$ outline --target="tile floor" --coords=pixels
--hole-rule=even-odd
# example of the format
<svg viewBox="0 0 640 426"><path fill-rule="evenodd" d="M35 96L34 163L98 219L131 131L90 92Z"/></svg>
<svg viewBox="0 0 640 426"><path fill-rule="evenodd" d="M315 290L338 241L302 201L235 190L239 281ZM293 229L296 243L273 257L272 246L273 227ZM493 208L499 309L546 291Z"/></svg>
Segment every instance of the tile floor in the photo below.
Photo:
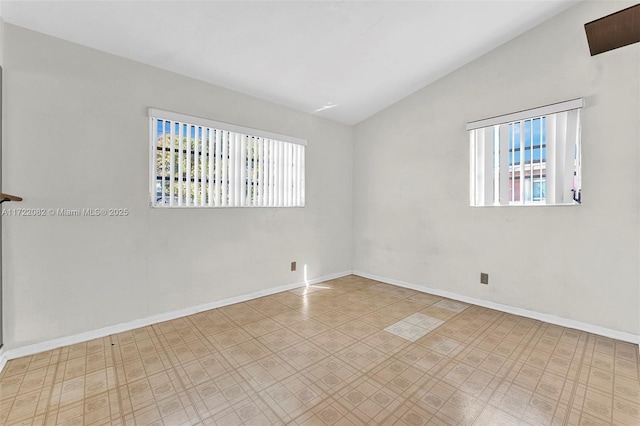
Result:
<svg viewBox="0 0 640 426"><path fill-rule="evenodd" d="M381 283L350 275L307 288L298 289L19 359L9 361L0 375L0 425L130 425L242 424L343 425L395 424L404 425L640 425L640 391L638 346Z"/></svg>

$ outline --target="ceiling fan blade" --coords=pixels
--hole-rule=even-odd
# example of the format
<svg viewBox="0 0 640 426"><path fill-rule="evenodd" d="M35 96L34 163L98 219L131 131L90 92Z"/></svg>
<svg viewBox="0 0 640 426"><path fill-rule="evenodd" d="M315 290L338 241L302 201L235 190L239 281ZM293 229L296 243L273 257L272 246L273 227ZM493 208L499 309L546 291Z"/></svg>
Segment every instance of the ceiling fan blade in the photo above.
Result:
<svg viewBox="0 0 640 426"><path fill-rule="evenodd" d="M640 4L638 4L622 10L585 24L585 30L591 55L592 56L638 42L640 41Z"/></svg>

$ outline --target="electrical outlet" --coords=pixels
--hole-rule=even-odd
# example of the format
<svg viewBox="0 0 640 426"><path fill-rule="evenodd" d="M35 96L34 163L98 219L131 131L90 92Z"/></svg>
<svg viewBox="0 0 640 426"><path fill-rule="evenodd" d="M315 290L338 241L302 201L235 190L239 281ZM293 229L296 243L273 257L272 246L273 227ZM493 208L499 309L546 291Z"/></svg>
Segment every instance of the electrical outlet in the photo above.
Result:
<svg viewBox="0 0 640 426"><path fill-rule="evenodd" d="M488 285L489 281L489 277L488 273L481 273L480 276L480 283L483 284Z"/></svg>
<svg viewBox="0 0 640 426"><path fill-rule="evenodd" d="M297 266L295 261L294 261L292 262L291 263L291 271L296 271L296 268Z"/></svg>

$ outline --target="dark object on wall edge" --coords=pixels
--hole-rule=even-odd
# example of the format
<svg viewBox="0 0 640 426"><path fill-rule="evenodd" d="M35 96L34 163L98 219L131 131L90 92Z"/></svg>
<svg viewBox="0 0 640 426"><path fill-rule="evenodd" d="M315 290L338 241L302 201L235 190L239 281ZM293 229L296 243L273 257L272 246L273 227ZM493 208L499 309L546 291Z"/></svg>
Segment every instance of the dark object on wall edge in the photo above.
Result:
<svg viewBox="0 0 640 426"><path fill-rule="evenodd" d="M612 50L635 43L640 42L640 3L630 7L590 22L584 25L591 56L606 52Z"/></svg>

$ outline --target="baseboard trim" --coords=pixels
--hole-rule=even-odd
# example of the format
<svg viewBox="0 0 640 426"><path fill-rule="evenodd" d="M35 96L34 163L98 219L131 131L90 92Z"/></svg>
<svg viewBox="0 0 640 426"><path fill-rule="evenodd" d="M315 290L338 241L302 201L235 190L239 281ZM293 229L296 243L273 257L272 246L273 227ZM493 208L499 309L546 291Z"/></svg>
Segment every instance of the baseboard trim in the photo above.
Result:
<svg viewBox="0 0 640 426"><path fill-rule="evenodd" d="M6 361L66 346L84 342L114 334L120 333L166 321L194 314L199 312L234 304L269 295L333 279L351 275L351 270L330 274L305 281L292 283L221 300L153 316L68 336L4 351L4 348L0 349L0 373Z"/></svg>
<svg viewBox="0 0 640 426"><path fill-rule="evenodd" d="M298 282L275 287L221 300L119 324L30 345L8 350L3 346L0 350L0 374L8 360L14 359L87 341L186 316L208 310L238 303L284 291L350 275L355 275L374 280L452 299L480 306L553 324L583 331L623 341L640 345L640 337L633 334L610 329L582 322L497 303L442 290L375 275L360 271L344 271L319 277L303 282Z"/></svg>
<svg viewBox="0 0 640 426"><path fill-rule="evenodd" d="M552 324L587 332L614 339L640 345L640 336L629 333L606 328L582 322L534 311L501 304L477 298L466 296L451 292L406 282L390 278L378 276L360 271L353 271L353 275L355 275L389 284L411 289L436 295L459 301L468 303L499 311L537 320Z"/></svg>
<svg viewBox="0 0 640 426"><path fill-rule="evenodd" d="M5 352L4 347L0 347L0 373L1 373L8 360L5 354Z"/></svg>

